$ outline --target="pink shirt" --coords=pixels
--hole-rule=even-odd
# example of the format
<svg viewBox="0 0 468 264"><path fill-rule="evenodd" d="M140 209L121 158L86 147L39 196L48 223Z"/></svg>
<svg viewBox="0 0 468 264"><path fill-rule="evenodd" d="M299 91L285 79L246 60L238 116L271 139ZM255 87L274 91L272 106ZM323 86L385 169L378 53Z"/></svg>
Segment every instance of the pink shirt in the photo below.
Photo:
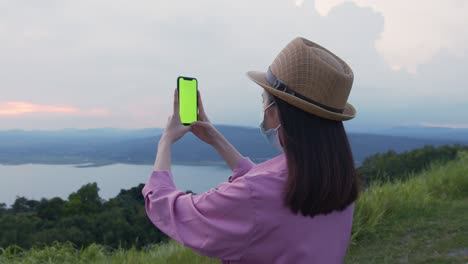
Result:
<svg viewBox="0 0 468 264"><path fill-rule="evenodd" d="M283 205L281 194L287 177L286 155L282 154L257 165L247 157L243 157L237 164L227 182L221 183L217 189L213 188L206 192L194 195L176 189L171 172L167 170L154 171L142 191L145 198L146 211L153 224L170 237L200 254L221 259L223 263L342 263L349 244L354 208L354 202L341 212L335 211L329 214L312 217L305 217L300 214L295 215Z"/></svg>

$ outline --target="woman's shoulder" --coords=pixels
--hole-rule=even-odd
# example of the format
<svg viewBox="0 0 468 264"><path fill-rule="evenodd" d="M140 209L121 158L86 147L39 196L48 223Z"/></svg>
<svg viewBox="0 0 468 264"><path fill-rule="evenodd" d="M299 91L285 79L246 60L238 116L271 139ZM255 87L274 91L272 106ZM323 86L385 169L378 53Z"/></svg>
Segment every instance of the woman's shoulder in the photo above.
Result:
<svg viewBox="0 0 468 264"><path fill-rule="evenodd" d="M284 154L282 154L271 159L256 165L243 176L243 177L248 183L252 190L256 193L263 192L261 193L267 192L269 193L278 191L282 189L287 178L287 166Z"/></svg>
<svg viewBox="0 0 468 264"><path fill-rule="evenodd" d="M275 174L279 174L287 170L286 158L284 153L281 154L263 162L257 164L247 172L246 176L253 177L258 176L256 175Z"/></svg>

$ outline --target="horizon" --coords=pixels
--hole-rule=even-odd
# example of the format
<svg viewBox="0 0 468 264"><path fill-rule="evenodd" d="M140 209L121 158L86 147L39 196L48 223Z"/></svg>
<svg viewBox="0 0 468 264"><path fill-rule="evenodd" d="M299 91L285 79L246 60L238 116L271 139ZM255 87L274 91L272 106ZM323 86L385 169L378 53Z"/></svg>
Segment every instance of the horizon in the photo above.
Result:
<svg viewBox="0 0 468 264"><path fill-rule="evenodd" d="M153 130L152 129L160 130L164 130L164 127L152 127L130 128L108 127L94 127L86 128L64 127L65 128L46 129L48 128L26 129L18 128L0 129L0 132L22 131L27 132L54 132L77 131L109 130L128 131ZM353 133L369 133L369 134L381 132L390 132L395 129L419 128L430 129L444 129L456 131L468 131L468 127L441 126L429 124L419 124L415 125L405 125L395 126L387 128L378 128L361 130L357 129L349 129L345 127L346 132ZM214 123L213 126L234 127L239 127L251 129L258 129L258 126L243 125L229 124L221 124Z"/></svg>

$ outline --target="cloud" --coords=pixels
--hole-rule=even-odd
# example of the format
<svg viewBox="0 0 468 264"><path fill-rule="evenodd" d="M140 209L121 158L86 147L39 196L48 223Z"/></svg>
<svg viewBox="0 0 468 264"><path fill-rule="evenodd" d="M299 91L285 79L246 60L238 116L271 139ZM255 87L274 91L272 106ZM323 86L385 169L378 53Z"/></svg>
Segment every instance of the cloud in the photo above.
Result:
<svg viewBox="0 0 468 264"><path fill-rule="evenodd" d="M360 7L368 7L382 14L384 18L384 29L380 36L375 42L375 47L394 71L402 69L415 74L419 66L430 62L435 55L446 49L452 56L461 57L465 56L468 48L466 44L468 40L468 15L468 1L462 0L429 1L425 0L414 0L410 1L402 0L385 1L365 0L315 0L315 7L320 15L327 16L332 9L346 2L352 2Z"/></svg>
<svg viewBox="0 0 468 264"><path fill-rule="evenodd" d="M422 11L433 5L440 6L440 18L434 18L434 12L426 14L414 14L414 21L434 20L422 26L411 25L401 28L400 22L411 20L406 13L414 11L413 0L404 4L409 10L394 12L392 8L401 8L402 2L351 0L310 1L296 0L274 1L208 1L101 0L65 1L46 0L42 1L0 1L0 102L60 102L65 111L69 108L80 110L76 112L44 112L1 115L0 129L15 127L31 128L90 127L108 126L133 128L155 126L164 126L172 108L171 99L178 75L197 76L208 114L213 122L257 126L261 109L261 89L244 76L247 70L265 70L282 48L296 36L306 37L330 49L350 64L355 72L355 80L349 101L357 107L358 117L349 124L376 126L393 125L400 121L462 123L468 108L463 102L468 96L468 79L463 78L468 67L465 43L460 41L466 35L461 28L467 20L459 15L464 6L452 14L451 1L428 1L421 5ZM89 118L83 113L97 106L109 109L112 115ZM431 49L427 53L424 48L410 46L428 38ZM447 46L460 48L444 49L439 40L448 40ZM456 102L461 104L455 111L446 110ZM450 24L451 14L460 21ZM413 67L418 74L408 73ZM433 41L428 32L434 32ZM460 37L453 33L460 31Z"/></svg>
<svg viewBox="0 0 468 264"><path fill-rule="evenodd" d="M304 0L295 0L295 5L298 7L302 7Z"/></svg>
<svg viewBox="0 0 468 264"><path fill-rule="evenodd" d="M106 116L110 114L109 110L103 109L95 109L85 110L69 106L57 105L47 105L35 104L27 102L9 101L7 102L0 102L0 116L13 116L24 115L34 113L64 114L69 115L74 115L97 116Z"/></svg>

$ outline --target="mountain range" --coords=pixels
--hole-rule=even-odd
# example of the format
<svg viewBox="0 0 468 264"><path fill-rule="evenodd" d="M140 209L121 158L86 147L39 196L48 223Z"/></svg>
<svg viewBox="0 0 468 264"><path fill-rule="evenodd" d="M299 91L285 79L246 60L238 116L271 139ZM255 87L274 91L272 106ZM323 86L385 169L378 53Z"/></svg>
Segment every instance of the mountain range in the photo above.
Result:
<svg viewBox="0 0 468 264"><path fill-rule="evenodd" d="M99 166L116 163L141 164L150 164L154 162L158 141L163 129L159 128L150 128L134 130L127 130L111 128L86 129L69 129L50 131L36 131L12 130L0 131L0 164L21 164L30 163L53 164L76 164L80 166ZM390 150L401 152L422 147L426 145L440 146L457 144L468 145L468 131L464 130L405 128L400 127L372 134L351 132L347 132L357 166L369 155ZM226 125L216 125L217 129L245 156L249 157L256 162L262 162L281 153L269 145L260 132L258 128ZM190 132L173 145L173 151L172 155L174 163L189 164L220 164L223 160L212 147L201 141Z"/></svg>

